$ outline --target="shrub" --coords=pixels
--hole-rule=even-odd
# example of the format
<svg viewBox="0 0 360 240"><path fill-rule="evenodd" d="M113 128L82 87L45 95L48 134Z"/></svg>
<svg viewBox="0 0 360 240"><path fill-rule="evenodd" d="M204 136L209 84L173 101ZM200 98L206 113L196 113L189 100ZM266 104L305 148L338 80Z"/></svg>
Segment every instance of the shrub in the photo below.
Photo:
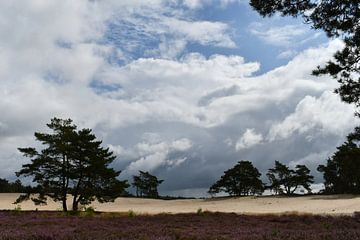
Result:
<svg viewBox="0 0 360 240"><path fill-rule="evenodd" d="M19 213L22 211L21 205L16 205L14 209L14 212Z"/></svg>
<svg viewBox="0 0 360 240"><path fill-rule="evenodd" d="M95 215L95 211L96 212L94 207L90 206L89 207L85 207L84 210L85 216L90 216L90 217Z"/></svg>
<svg viewBox="0 0 360 240"><path fill-rule="evenodd" d="M129 210L128 213L128 217L132 217L131 218L136 216L136 214L133 210Z"/></svg>

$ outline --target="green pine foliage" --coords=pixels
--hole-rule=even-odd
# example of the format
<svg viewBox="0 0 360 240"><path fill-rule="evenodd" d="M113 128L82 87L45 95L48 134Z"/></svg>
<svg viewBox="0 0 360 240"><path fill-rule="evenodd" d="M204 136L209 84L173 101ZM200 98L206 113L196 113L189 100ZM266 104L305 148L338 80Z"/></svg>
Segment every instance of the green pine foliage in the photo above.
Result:
<svg viewBox="0 0 360 240"><path fill-rule="evenodd" d="M327 161L326 165L321 165L318 167L318 171L322 172L324 177L325 183L324 182L325 188L324 192L331 194L360 194L360 149L359 145L360 139L360 128L356 127L353 133L350 133L347 138L347 141L337 148L337 150Z"/></svg>
<svg viewBox="0 0 360 240"><path fill-rule="evenodd" d="M310 175L310 170L304 165L297 165L294 170L283 164L278 161L275 161L275 167L268 170L267 176L271 185L267 187L271 190L276 194L283 194L290 195L294 194L296 190L300 187L302 187L307 190L308 193L311 193L310 185L315 182L313 180L314 177Z"/></svg>
<svg viewBox="0 0 360 240"><path fill-rule="evenodd" d="M160 180L155 176L150 174L149 172L139 171L139 175L135 176L133 176L133 182L132 184L134 188L135 186L136 192L136 196L138 197L142 197L157 198L159 197L158 190L158 186L165 180Z"/></svg>
<svg viewBox="0 0 360 240"><path fill-rule="evenodd" d="M129 186L126 181L119 181L117 178L120 173L109 166L116 158L108 148L101 147L102 142L97 140L91 129L87 129L77 130L71 119L62 120L64 119L53 118L47 126L53 132L49 133L35 133L35 137L37 141L41 142L44 148L38 150L34 148L18 148L23 155L31 159L31 163L23 165L21 170L17 172L17 176L32 177L35 184L37 184L36 192L29 192L25 195L21 195L17 201L20 202L31 199L36 204L46 204L47 198L51 198L55 201L61 201L64 211L68 211L67 200L69 193L72 197L73 201L72 210L76 212L79 208L79 204L84 205L89 204L93 201L106 202L112 201L123 193L125 188Z"/></svg>
<svg viewBox="0 0 360 240"><path fill-rule="evenodd" d="M260 179L261 173L253 166L251 162L247 161L239 161L234 167L224 172L220 179L210 187L208 193L212 195L222 192L228 193L231 196L244 196L248 195L261 194L264 190L264 185Z"/></svg>

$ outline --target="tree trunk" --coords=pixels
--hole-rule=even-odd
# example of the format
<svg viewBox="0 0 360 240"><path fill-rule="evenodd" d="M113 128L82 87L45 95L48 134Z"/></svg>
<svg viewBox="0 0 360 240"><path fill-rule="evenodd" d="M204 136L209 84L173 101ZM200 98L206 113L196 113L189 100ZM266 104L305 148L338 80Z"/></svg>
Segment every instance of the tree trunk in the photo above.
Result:
<svg viewBox="0 0 360 240"><path fill-rule="evenodd" d="M293 193L297 190L298 186L294 186L296 187L291 191L291 194L295 194Z"/></svg>
<svg viewBox="0 0 360 240"><path fill-rule="evenodd" d="M65 199L62 200L63 210L65 212L67 212L68 208L67 210L67 200L65 196Z"/></svg>
<svg viewBox="0 0 360 240"><path fill-rule="evenodd" d="M82 166L80 169L81 172L77 183L73 193L73 211L78 211L78 196L82 194L79 194L80 185L81 185L83 178L83 171ZM81 162L80 165L81 166Z"/></svg>
<svg viewBox="0 0 360 240"><path fill-rule="evenodd" d="M78 212L78 201L74 201L76 200L74 198L72 209L72 211L76 212L77 210Z"/></svg>
<svg viewBox="0 0 360 240"><path fill-rule="evenodd" d="M81 198L82 200L83 196L81 193L77 199L75 198L74 197L73 204L73 209L72 210L74 211L78 211L79 210L79 206L78 208Z"/></svg>
<svg viewBox="0 0 360 240"><path fill-rule="evenodd" d="M68 186L67 171L67 160L66 155L63 155L63 159L62 174L62 189L63 187L62 195L62 199L63 211L66 212L67 212L67 190Z"/></svg>

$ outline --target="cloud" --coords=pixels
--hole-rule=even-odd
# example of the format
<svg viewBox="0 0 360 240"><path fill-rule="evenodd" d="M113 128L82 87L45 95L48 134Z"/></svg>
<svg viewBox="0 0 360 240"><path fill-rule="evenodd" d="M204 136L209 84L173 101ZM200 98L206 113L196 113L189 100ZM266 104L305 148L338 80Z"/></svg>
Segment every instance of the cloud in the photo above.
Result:
<svg viewBox="0 0 360 240"><path fill-rule="evenodd" d="M167 1L163 1L162 4L148 5L145 0L143 4L135 9L131 8L123 8L118 10L113 18L109 22L110 28L108 29L104 39L108 43L114 45L124 53L122 60L128 62L136 58L140 55L147 57L177 58L182 52L188 43L193 43L205 46L211 46L229 48L233 48L237 46L232 39L230 28L226 23L215 21L198 20L193 17L193 9L203 4L202 1L173 1L176 3L181 3L186 6L190 7L190 10L179 8L173 8L171 3L166 5Z"/></svg>
<svg viewBox="0 0 360 240"><path fill-rule="evenodd" d="M182 155L185 153L192 147L192 142L188 139L184 138L171 141L163 141L159 135L152 133L150 139L148 134L144 134L145 138L143 141L128 149L126 149L121 146L117 146L109 145L110 149L116 153L120 159L123 158L130 162L124 171L124 174L129 176L132 174L136 174L138 170L147 171L152 171L160 167L160 166L175 167L179 166L187 160L187 157Z"/></svg>
<svg viewBox="0 0 360 240"><path fill-rule="evenodd" d="M250 62L240 55L206 54L197 53L188 48L188 42L206 46L234 47L228 25L223 22L199 19L194 14L193 9L179 8L175 2L154 1L40 1L21 3L1 3L0 14L0 84L0 110L2 114L0 120L0 155L1 177L15 178L13 172L29 161L17 152L16 147L37 146L32 135L36 131L47 131L45 124L54 116L67 118L71 117L80 128L89 127L118 157L113 165L126 177L140 169L151 171L166 181L160 186L163 192L187 189L205 189L241 158L252 161L262 172L276 160L285 162L300 161L311 154L331 152L356 123L351 106L344 105L332 91L338 84L326 78L315 78L310 74L313 67L327 61L344 44L338 40L300 52L285 65L263 74L254 75L260 68L259 62Z"/></svg>
<svg viewBox="0 0 360 240"><path fill-rule="evenodd" d="M198 9L211 4L218 5L223 8L227 7L230 4L239 3L243 3L246 1L242 0L183 0L183 4L189 8L194 9Z"/></svg>
<svg viewBox="0 0 360 240"><path fill-rule="evenodd" d="M295 133L302 134L309 133L309 139L312 139L311 135L315 132L318 134L324 133L330 133L336 135L344 135L352 130L352 128L357 122L351 114L356 110L353 106L341 102L338 96L329 91L326 91L318 98L307 96L299 102L296 107L295 112L289 115L281 122L273 125L270 129L268 137L270 141L277 139L284 139Z"/></svg>
<svg viewBox="0 0 360 240"><path fill-rule="evenodd" d="M258 37L269 44L279 46L287 46L293 43L294 40L299 37L304 36L307 32L306 28L302 26L298 25L288 25L276 27L267 27L260 23L252 23L249 27L250 32L254 35Z"/></svg>
<svg viewBox="0 0 360 240"><path fill-rule="evenodd" d="M291 50L287 50L282 52L277 56L277 58L282 59L288 59L293 57L296 56L297 52L298 51Z"/></svg>
<svg viewBox="0 0 360 240"><path fill-rule="evenodd" d="M228 25L220 22L199 21L195 22L186 21L172 18L168 18L163 20L163 24L168 28L167 32L169 32L179 36L189 41L197 42L203 45L212 45L222 47L227 47L231 48L237 45L233 42L228 34L226 34L228 31Z"/></svg>
<svg viewBox="0 0 360 240"><path fill-rule="evenodd" d="M249 24L248 29L250 33L258 38L265 43L272 46L277 47L284 49L276 58L283 59L287 59L296 55L299 49L312 42L315 43L317 39L320 39L324 34L320 32L312 31L303 24L279 24L269 23L253 22Z"/></svg>
<svg viewBox="0 0 360 240"><path fill-rule="evenodd" d="M242 149L244 149L252 147L262 142L263 141L263 137L262 134L259 134L255 132L255 129L246 129L245 133L242 136L237 142L235 146L235 149L238 151Z"/></svg>

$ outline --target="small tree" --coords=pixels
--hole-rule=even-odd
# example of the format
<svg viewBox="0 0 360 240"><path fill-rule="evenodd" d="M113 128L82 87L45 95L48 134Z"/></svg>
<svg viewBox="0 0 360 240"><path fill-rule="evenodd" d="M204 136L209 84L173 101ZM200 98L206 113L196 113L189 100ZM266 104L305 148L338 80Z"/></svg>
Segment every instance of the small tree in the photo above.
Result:
<svg viewBox="0 0 360 240"><path fill-rule="evenodd" d="M54 118L48 126L53 132L49 134L45 133L35 133L35 138L45 146L41 151L34 148L18 148L24 155L31 158L31 163L23 165L22 169L16 174L19 176L28 176L33 177L33 182L37 183L36 194L29 192L25 195L20 196L17 202L19 202L30 199L36 204L46 204L48 197L56 201L61 201L63 206L63 210L67 212L67 194L73 195L73 210L77 212L79 204L88 204L96 199L100 202L104 202L113 201L116 197L120 196L128 185L126 181L122 181L116 180L120 173L109 167L115 158L108 148L105 149L101 147L101 141L96 141L95 135L91 133L91 129L84 129L77 131L71 119L65 120Z"/></svg>
<svg viewBox="0 0 360 240"><path fill-rule="evenodd" d="M268 170L267 176L269 180L270 184L269 188L274 190L275 194L284 193L288 195L294 194L295 191L301 186L306 189L310 193L311 191L310 184L313 183L313 176L310 175L310 170L304 165L297 165L294 171L287 166L283 164L278 161L275 161L275 167Z"/></svg>
<svg viewBox="0 0 360 240"><path fill-rule="evenodd" d="M239 161L234 167L224 172L224 175L214 184L210 188L208 192L213 195L220 192L225 192L232 196L240 196L257 194L261 194L264 190L263 184L260 178L261 175L257 169L253 166L251 162L247 161Z"/></svg>
<svg viewBox="0 0 360 240"><path fill-rule="evenodd" d="M136 196L139 197L145 197L158 198L159 196L157 187L165 180L158 180L157 176L152 175L148 172L139 171L139 175L137 176L133 176L133 181L132 185L136 188Z"/></svg>

